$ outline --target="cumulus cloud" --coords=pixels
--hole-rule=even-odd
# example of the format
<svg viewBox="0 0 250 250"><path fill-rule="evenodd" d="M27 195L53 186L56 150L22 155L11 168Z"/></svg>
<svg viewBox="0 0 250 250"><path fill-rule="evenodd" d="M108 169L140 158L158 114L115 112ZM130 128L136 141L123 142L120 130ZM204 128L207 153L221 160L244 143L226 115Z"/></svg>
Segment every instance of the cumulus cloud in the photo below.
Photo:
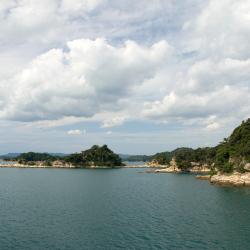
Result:
<svg viewBox="0 0 250 250"><path fill-rule="evenodd" d="M210 0L207 5L202 11L200 15L195 19L191 21L190 31L192 32L193 39L197 40L199 46L198 48L204 56L223 57L243 59L249 58L250 52L249 38L250 34L249 22L250 2L247 0L241 0L237 1L231 0L222 0L218 1L214 0Z"/></svg>
<svg viewBox="0 0 250 250"><path fill-rule="evenodd" d="M191 121L196 121L208 131L220 129L225 121L231 121L232 116L236 119L243 119L250 115L250 49L249 44L250 28L249 23L250 5L248 0L227 0L191 1L201 9L197 15L185 15L186 20L179 18L173 23L175 33L169 43L161 22L165 25L166 13L176 13L178 9L171 0L164 7L164 13L160 4L153 4L148 1L126 1L126 4L103 0L71 1L41 1L37 3L25 0L0 1L0 27L3 35L9 39L21 34L26 39L48 42L60 40L59 45L38 56L30 63L12 77L0 79L0 118L18 121L32 121L58 124L62 121L95 117L99 117L103 128L118 126L129 120L144 119L162 121L181 121L184 125ZM87 35L96 37L104 32L109 41L102 38L90 39L74 39L63 45L65 40L74 36L76 30L83 37ZM106 20L100 24L91 23L91 28L95 27L95 34L90 34L85 25L92 17L90 13L98 20ZM145 40L149 30L157 39L159 34L162 39L152 42L143 40L138 27L143 28ZM156 35L152 31L156 21L161 29ZM143 10L137 11L137 6L145 4ZM138 41L128 40L131 36ZM98 12L101 7L105 10Z"/></svg>
<svg viewBox="0 0 250 250"><path fill-rule="evenodd" d="M143 113L145 117L165 120L181 120L184 122L188 120L199 119L203 119L202 125L211 116L216 117L215 121L205 125L208 130L219 129L219 120L229 120L233 117L236 119L244 119L249 117L250 111L250 66L249 62L250 56L249 40L250 30L249 22L250 8L249 1L243 0L238 1L224 0L220 1L210 0L207 5L198 16L185 23L183 34L188 38L185 42L185 49L188 51L195 51L195 55L178 73L178 77L174 78L175 84L166 90L165 96L152 101L145 101Z"/></svg>
<svg viewBox="0 0 250 250"><path fill-rule="evenodd" d="M113 110L119 110L119 100L130 95L131 89L142 84L146 80L154 76L161 66L171 55L172 49L166 41L161 41L149 47L141 46L134 42L128 41L121 47L115 47L109 44L103 39L90 40L86 39L82 39L69 42L67 50L57 49L53 49L35 59L28 67L8 81L1 84L3 90L8 85L8 93L7 98L4 103L1 103L2 107L0 114L0 118L27 121L58 119L68 116L85 117L89 117L102 111ZM112 121L116 122L117 118Z"/></svg>
<svg viewBox="0 0 250 250"><path fill-rule="evenodd" d="M61 42L61 38L64 41L63 37L68 38L74 35L74 29L79 30L79 25L82 18L102 4L106 0L86 0L82 1L76 0L45 0L41 1L19 0L3 0L0 4L0 24L1 32L0 36L2 41L14 43L23 42L32 42L48 44L55 42ZM75 21L71 20L75 18Z"/></svg>

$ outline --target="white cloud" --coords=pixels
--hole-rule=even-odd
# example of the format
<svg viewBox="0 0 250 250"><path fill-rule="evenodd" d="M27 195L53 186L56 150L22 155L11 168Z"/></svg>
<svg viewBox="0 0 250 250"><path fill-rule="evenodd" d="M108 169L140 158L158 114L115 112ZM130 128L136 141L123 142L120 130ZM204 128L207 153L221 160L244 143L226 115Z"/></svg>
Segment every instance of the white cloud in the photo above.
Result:
<svg viewBox="0 0 250 250"><path fill-rule="evenodd" d="M210 0L207 5L198 16L192 19L184 25L183 36L186 36L184 48L188 51L195 50L196 54L189 61L185 61L177 66L177 72L176 77L171 79L176 83L166 89L164 96L151 101L145 100L143 115L151 119L160 119L163 121L173 120L186 122L187 120L204 119L200 124L204 124L208 117L215 116L216 120L206 125L208 129L218 129L222 126L218 123L219 120L230 121L232 117L239 120L250 116L250 53L249 41L250 33L249 19L250 15L250 5L249 1L243 0L238 1L226 0L218 1L214 0Z"/></svg>
<svg viewBox="0 0 250 250"><path fill-rule="evenodd" d="M61 11L64 13L68 14L81 16L82 15L86 12L92 11L93 10L105 2L105 0L83 0L85 1L79 0L62 0L60 8L60 12Z"/></svg>
<svg viewBox="0 0 250 250"><path fill-rule="evenodd" d="M250 18L250 2L247 0L240 0L236 1L232 0L210 0L207 5L202 10L200 14L197 18L193 18L189 23L185 25L187 33L191 32L191 41L198 46L196 47L203 56L211 56L217 58L225 57L243 59L249 58L250 54L250 47L249 40L250 30L249 26Z"/></svg>
<svg viewBox="0 0 250 250"><path fill-rule="evenodd" d="M29 42L30 43L50 44L54 42L58 42L65 41L63 37L68 38L74 36L75 32L74 30L78 31L83 17L87 15L91 11L95 10L99 6L106 0L86 0L82 1L76 0L45 0L41 1L33 0L34 1L26 0L5 0L0 2L0 27L2 31L0 35L2 42L7 42L11 40L11 43Z"/></svg>
<svg viewBox="0 0 250 250"><path fill-rule="evenodd" d="M121 109L119 103L123 97L128 97L135 86L140 86L144 81L153 77L156 73L172 54L172 49L166 41L159 42L150 47L141 46L134 42L130 41L126 42L123 47L115 47L109 44L103 39L90 40L85 39L68 42L68 52L61 49L53 49L35 59L28 67L8 81L1 83L0 88L8 92L5 102L0 104L2 108L0 112L0 118L25 121L46 120L51 120L58 119L69 116L82 117L90 117L102 111L112 111ZM121 122L119 119L114 118L113 123Z"/></svg>
<svg viewBox="0 0 250 250"><path fill-rule="evenodd" d="M118 126L123 124L126 118L127 117L123 117L121 116L119 117L115 117L108 119L104 120L103 123L102 127L104 128L108 128Z"/></svg>
<svg viewBox="0 0 250 250"><path fill-rule="evenodd" d="M207 131L208 130L211 131L216 130L220 128L220 124L216 122L214 122L209 124L206 126Z"/></svg>
<svg viewBox="0 0 250 250"><path fill-rule="evenodd" d="M79 135L86 134L86 130L80 131L82 130L75 129L77 130L70 130L66 133L69 135Z"/></svg>
<svg viewBox="0 0 250 250"><path fill-rule="evenodd" d="M25 45L25 51L34 50L34 54L39 53L29 64L20 62L14 72L4 73L13 64L1 58L0 81L0 119L34 122L41 127L59 126L89 119L101 121L104 128L118 126L127 121L136 120L146 120L167 122L169 121L200 125L205 131L220 130L225 124L246 118L250 115L250 39L250 4L248 0L232 1L234 0L181 1L180 5L172 1L154 3L144 0L123 2L119 1L89 0L84 1L52 0L37 1L17 0L0 2L0 34L2 54L7 58L10 53L5 47L12 51L16 49L20 58L21 44ZM190 4L197 6L188 14L180 15L179 11ZM170 23L165 20L170 17ZM102 36L108 39L97 38ZM32 57L33 53L26 58Z"/></svg>

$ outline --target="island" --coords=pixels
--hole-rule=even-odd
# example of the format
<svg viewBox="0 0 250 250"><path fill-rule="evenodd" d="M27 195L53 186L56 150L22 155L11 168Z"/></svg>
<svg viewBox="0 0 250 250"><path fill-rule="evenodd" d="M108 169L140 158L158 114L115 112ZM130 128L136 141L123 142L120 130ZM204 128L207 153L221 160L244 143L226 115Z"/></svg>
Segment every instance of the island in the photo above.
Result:
<svg viewBox="0 0 250 250"><path fill-rule="evenodd" d="M151 160L148 164L153 167L159 167L159 168L149 172L158 173L181 173L185 172L198 173L207 173L207 175L201 175L196 177L199 179L208 179L211 183L224 185L245 186L250 186L250 118L245 121L242 121L241 125L235 128L231 135L216 146L214 147L207 147L195 149L189 148L179 148L173 151L158 153L151 157Z"/></svg>
<svg viewBox="0 0 250 250"><path fill-rule="evenodd" d="M11 160L11 164L3 163L0 167L4 167L35 168L118 168L124 165L120 157L111 150L105 145L101 146L95 145L88 149L79 153L74 153L69 155L63 156L57 156L46 153L37 153L33 152L23 153L11 159L4 159L7 160Z"/></svg>

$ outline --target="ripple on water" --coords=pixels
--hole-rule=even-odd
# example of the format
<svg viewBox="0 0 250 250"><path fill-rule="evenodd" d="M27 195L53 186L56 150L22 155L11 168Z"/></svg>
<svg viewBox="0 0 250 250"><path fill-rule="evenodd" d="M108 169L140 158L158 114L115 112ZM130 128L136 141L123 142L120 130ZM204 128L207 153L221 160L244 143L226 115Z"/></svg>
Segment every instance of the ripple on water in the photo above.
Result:
<svg viewBox="0 0 250 250"><path fill-rule="evenodd" d="M238 188L224 188L211 185L207 182L196 181L192 175L174 175L170 174L162 175L138 174L136 169L101 170L76 170L30 169L21 170L15 169L0 169L0 214L1 218L0 229L0 250L11 249L17 250L24 249L74 249L182 249L248 249L250 242L250 215L249 211L250 203L250 189Z"/></svg>

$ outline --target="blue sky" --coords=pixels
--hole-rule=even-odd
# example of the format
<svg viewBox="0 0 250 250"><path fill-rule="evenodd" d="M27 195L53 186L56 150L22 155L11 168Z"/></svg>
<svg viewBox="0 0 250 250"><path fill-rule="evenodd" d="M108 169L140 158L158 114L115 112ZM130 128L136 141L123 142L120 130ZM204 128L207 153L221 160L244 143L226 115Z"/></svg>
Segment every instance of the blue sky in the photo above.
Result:
<svg viewBox="0 0 250 250"><path fill-rule="evenodd" d="M250 42L250 3L246 0L183 0L179 1L163 0L125 0L46 0L42 1L28 0L2 0L0 6L0 153L32 151L47 152L75 152L89 147L94 144L108 144L115 152L135 154L151 154L159 151L170 150L180 146L194 147L215 145L225 137L244 119L249 118L250 108Z"/></svg>

